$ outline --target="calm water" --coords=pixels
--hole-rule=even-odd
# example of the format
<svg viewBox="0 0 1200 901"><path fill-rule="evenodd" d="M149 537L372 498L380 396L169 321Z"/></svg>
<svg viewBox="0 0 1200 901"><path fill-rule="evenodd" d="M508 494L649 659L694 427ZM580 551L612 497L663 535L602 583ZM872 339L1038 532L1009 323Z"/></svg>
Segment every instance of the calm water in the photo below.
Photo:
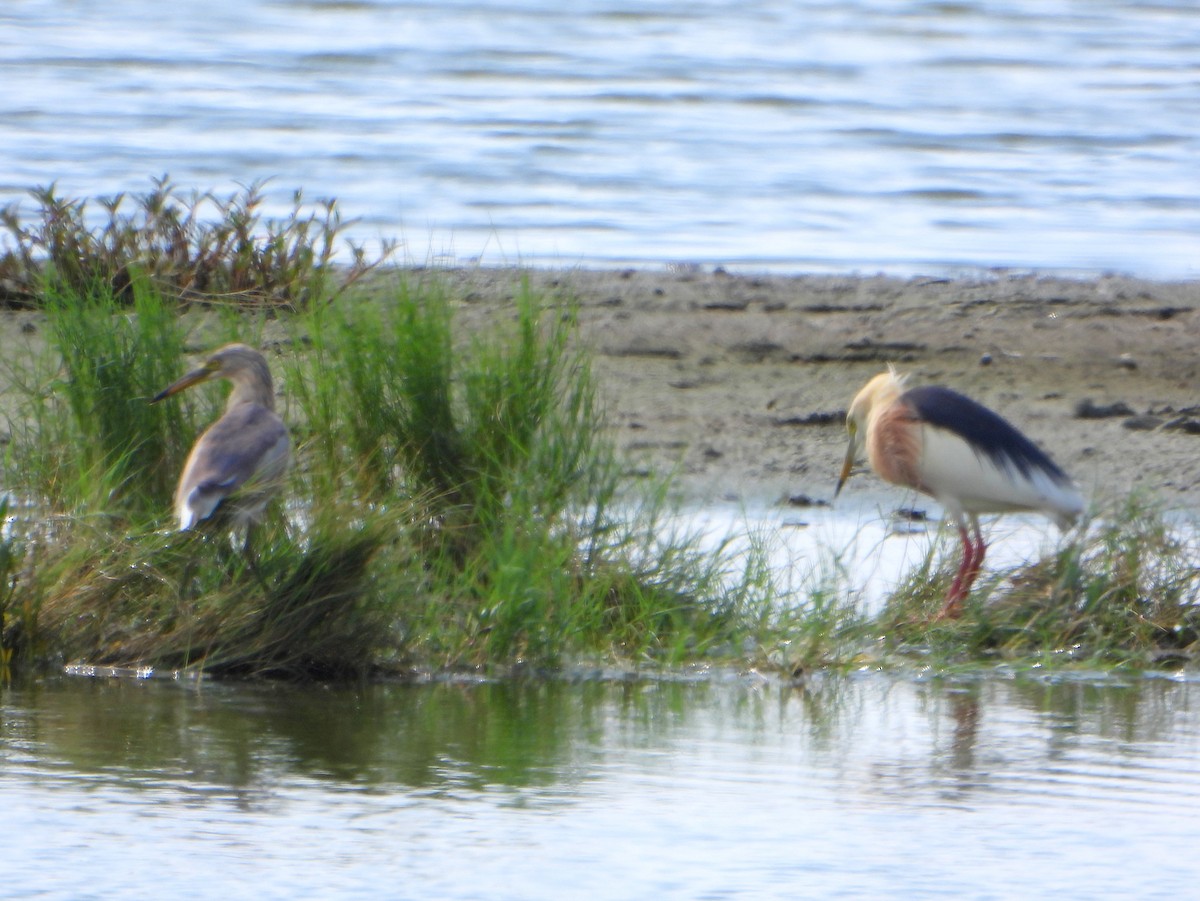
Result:
<svg viewBox="0 0 1200 901"><path fill-rule="evenodd" d="M789 687L741 677L695 682L573 682L310 688L57 680L0 689L0 799L4 828L0 898L98 898L188 895L218 898L364 897L465 899L662 898L1181 898L1194 896L1200 868L1195 852L1200 794L1200 685L1162 680L921 682L866 676Z"/></svg>
<svg viewBox="0 0 1200 901"><path fill-rule="evenodd" d="M273 177L273 210L283 211L293 189L340 198L346 215L362 217L358 238L401 237L410 261L609 265L689 261L755 268L910 272L1008 266L1085 272L1115 270L1156 277L1196 276L1200 263L1200 6L1192 0L581 0L232 0L171 4L148 0L9 0L0 7L0 202L52 181L74 197L149 188L149 176L169 172L182 186L232 191L235 184Z"/></svg>

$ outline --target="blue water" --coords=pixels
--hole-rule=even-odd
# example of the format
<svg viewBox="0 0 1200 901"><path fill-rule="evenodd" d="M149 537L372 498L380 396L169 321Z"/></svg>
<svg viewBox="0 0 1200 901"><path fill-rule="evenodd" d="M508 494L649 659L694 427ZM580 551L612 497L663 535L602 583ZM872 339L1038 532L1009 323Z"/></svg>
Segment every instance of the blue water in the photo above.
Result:
<svg viewBox="0 0 1200 901"><path fill-rule="evenodd" d="M360 241L399 237L406 260L599 266L691 262L754 270L940 272L1008 267L1087 273L1118 271L1153 277L1195 277L1200 263L1200 6L1189 0L955 0L836 0L637 0L414 2L410 0L228 0L175 4L135 0L12 0L0 7L0 202L20 199L30 187L57 182L62 193L79 197L149 189L149 177L168 173L184 187L233 191L236 185L270 177L271 212L285 212L294 189L338 198Z"/></svg>
<svg viewBox="0 0 1200 901"><path fill-rule="evenodd" d="M696 680L292 687L56 680L0 689L0 807L4 829L0 898L102 899L186 896L199 898L600 899L1060 898L1177 900L1194 896L1200 869L1195 852L1200 784L1200 699L1196 684L1159 679L1002 677L960 682L896 680L872 674L783 685L756 677L707 674Z"/></svg>

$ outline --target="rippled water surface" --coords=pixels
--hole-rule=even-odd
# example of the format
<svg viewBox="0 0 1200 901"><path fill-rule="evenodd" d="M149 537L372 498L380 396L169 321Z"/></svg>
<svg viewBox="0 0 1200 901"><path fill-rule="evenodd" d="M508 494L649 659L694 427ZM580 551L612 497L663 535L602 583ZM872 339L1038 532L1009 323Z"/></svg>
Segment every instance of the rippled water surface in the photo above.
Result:
<svg viewBox="0 0 1200 901"><path fill-rule="evenodd" d="M227 0L174 4L134 0L9 0L0 9L0 201L53 181L73 197L149 188L149 177L168 172L183 186L222 190L271 176L273 210L284 212L293 188L340 199L347 215L361 216L358 238L401 237L410 260L610 264L688 261L759 268L919 271L1010 265L1083 272L1116 270L1157 277L1196 276L1200 215L1200 6L1190 0L906 0L698 0L694 2L489 0Z"/></svg>
<svg viewBox="0 0 1200 901"><path fill-rule="evenodd" d="M1159 679L1047 681L997 678L961 683L899 681L866 675L789 687L744 676L690 681L596 681L329 688L55 680L0 689L0 798L4 827L0 898L198 897L593 898L1181 898L1193 895L1200 871L1195 852L1200 786L1200 686Z"/></svg>

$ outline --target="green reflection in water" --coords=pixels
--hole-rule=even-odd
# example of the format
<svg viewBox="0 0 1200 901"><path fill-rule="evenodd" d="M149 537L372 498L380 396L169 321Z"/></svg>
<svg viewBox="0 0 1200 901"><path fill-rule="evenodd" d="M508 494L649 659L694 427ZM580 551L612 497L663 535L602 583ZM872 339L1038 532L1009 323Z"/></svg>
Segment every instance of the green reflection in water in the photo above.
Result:
<svg viewBox="0 0 1200 901"><path fill-rule="evenodd" d="M819 679L800 686L748 681L531 681L331 686L213 684L55 679L0 689L0 761L32 763L37 771L51 770L128 785L251 791L304 780L365 789L400 787L436 794L536 787L543 795L597 778L613 753L686 757L697 746L738 747L739 758L765 753L835 773L853 756L869 757L877 779L892 767L909 781L916 766L925 781L970 789L1015 750L1049 764L1076 740L1100 738L1117 746L1197 735L1196 687L1157 680L1062 682L992 680L908 682L880 677ZM891 742L892 733L922 737L902 749ZM985 762L977 752L981 742L989 747Z"/></svg>
<svg viewBox="0 0 1200 901"><path fill-rule="evenodd" d="M398 785L425 788L546 785L571 777L575 756L613 739L656 742L696 699L697 687L670 683L630 684L555 681L344 687L224 684L191 686L157 682L56 680L6 691L5 753L23 752L83 772L133 777L147 772L241 788L280 773L366 785Z"/></svg>

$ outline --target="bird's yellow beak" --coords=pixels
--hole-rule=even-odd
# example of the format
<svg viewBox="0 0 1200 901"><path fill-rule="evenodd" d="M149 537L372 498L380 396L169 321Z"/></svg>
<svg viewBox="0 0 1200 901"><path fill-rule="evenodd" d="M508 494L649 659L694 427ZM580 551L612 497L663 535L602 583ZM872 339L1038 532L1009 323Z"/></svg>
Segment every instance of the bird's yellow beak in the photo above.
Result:
<svg viewBox="0 0 1200 901"><path fill-rule="evenodd" d="M207 365L187 374L160 392L151 399L150 403L156 403L196 384L209 380L217 370Z"/></svg>
<svg viewBox="0 0 1200 901"><path fill-rule="evenodd" d="M853 421L848 424L849 438L848 447L839 479L836 486L834 496L836 499L850 475L855 461L857 449L856 431L856 427Z"/></svg>

